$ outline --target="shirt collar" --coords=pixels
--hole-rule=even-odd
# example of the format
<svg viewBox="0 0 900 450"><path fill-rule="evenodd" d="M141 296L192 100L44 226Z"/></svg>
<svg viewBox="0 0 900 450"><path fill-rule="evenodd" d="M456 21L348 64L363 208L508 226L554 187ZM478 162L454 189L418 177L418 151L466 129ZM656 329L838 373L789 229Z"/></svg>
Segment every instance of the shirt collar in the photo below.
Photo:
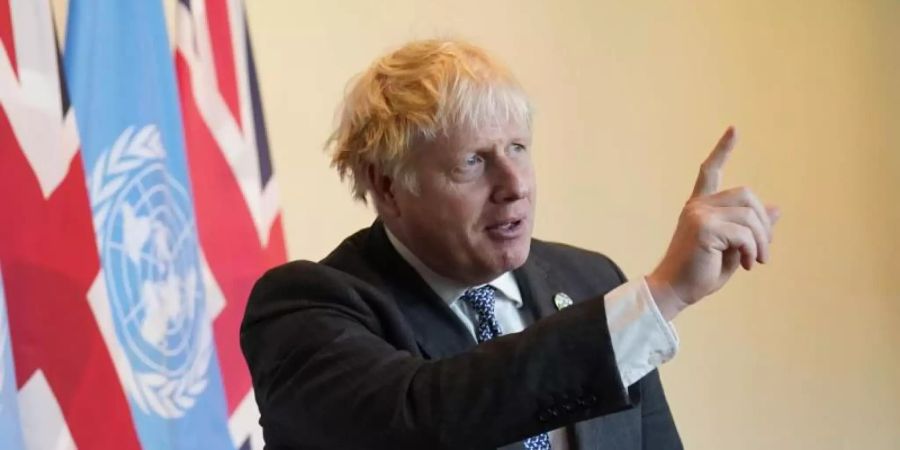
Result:
<svg viewBox="0 0 900 450"><path fill-rule="evenodd" d="M449 306L459 299L468 289L488 285L500 292L498 298L504 298L512 302L516 308L520 308L523 302L520 290L512 272L506 272L490 282L477 286L469 286L455 281L438 274L429 268L401 242L393 234L386 226L385 231L389 241L404 260L411 265L438 296Z"/></svg>

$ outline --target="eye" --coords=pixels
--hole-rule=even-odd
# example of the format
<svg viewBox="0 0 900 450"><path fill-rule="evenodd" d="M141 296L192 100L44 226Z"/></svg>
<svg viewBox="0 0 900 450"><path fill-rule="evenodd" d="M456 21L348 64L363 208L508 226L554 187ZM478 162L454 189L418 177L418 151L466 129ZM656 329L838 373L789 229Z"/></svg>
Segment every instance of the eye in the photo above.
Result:
<svg viewBox="0 0 900 450"><path fill-rule="evenodd" d="M464 166L469 167L474 167L484 162L484 158L477 154L472 154L466 158L464 162Z"/></svg>
<svg viewBox="0 0 900 450"><path fill-rule="evenodd" d="M517 143L513 143L515 144L512 144L512 150L515 152L519 153L524 152L527 150L525 146L521 144Z"/></svg>
<svg viewBox="0 0 900 450"><path fill-rule="evenodd" d="M452 176L459 181L470 181L478 178L485 169L485 160L483 156L473 153L474 154L467 155L457 166L452 169Z"/></svg>

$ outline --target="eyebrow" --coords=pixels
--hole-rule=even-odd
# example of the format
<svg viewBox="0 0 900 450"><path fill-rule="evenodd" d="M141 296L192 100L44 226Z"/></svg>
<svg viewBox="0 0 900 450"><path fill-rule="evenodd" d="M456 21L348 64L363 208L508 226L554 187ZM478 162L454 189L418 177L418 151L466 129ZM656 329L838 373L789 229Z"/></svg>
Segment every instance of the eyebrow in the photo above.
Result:
<svg viewBox="0 0 900 450"><path fill-rule="evenodd" d="M470 148L475 149L471 151L488 151L493 149L494 145L491 143L480 142L476 144L471 146L461 146L461 148ZM526 143L530 143L531 139L530 137L515 136L509 139L507 145L516 144Z"/></svg>

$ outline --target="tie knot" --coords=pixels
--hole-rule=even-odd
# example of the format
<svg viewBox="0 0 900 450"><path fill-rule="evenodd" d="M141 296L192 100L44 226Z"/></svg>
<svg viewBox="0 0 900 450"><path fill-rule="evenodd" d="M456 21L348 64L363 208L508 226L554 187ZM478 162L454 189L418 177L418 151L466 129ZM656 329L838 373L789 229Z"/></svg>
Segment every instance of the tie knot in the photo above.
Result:
<svg viewBox="0 0 900 450"><path fill-rule="evenodd" d="M478 288L473 288L466 291L461 298L473 309L477 316L476 336L479 342L483 342L503 334L495 314L495 291L493 287L486 285Z"/></svg>
<svg viewBox="0 0 900 450"><path fill-rule="evenodd" d="M486 285L481 287L468 289L461 298L465 301L480 315L489 313L490 315L494 314L495 293L494 288L489 285Z"/></svg>

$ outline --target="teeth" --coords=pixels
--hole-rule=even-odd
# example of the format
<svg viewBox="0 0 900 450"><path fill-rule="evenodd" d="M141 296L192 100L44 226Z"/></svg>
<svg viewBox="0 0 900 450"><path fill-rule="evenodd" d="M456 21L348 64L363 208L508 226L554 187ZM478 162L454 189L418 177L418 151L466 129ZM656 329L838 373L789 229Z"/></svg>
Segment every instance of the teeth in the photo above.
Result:
<svg viewBox="0 0 900 450"><path fill-rule="evenodd" d="M516 225L520 222L516 221L511 221L513 222L507 222L493 226L492 228L494 229L507 231L511 230L516 227Z"/></svg>

